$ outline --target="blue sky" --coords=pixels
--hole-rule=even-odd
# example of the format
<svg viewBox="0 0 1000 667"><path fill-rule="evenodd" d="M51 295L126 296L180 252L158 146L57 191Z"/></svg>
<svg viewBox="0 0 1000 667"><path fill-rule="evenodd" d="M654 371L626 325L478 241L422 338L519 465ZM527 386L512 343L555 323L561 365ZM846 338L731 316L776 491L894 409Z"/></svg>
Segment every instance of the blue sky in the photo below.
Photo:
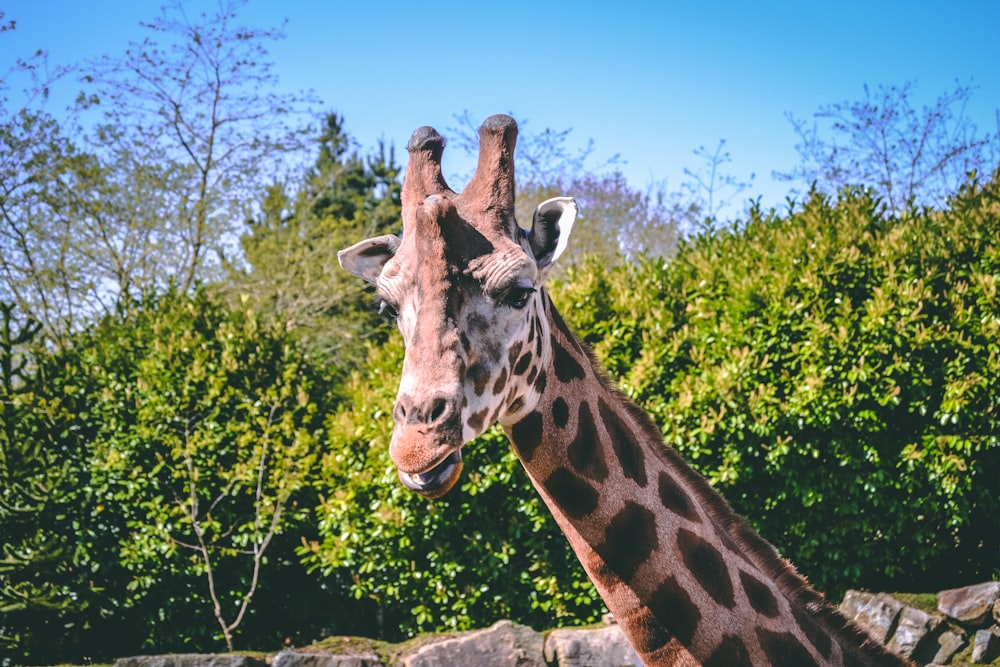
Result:
<svg viewBox="0 0 1000 667"><path fill-rule="evenodd" d="M978 85L970 113L982 131L996 127L996 110L1000 105L1000 4L997 0L792 2L662 1L574 2L444 2L253 0L240 14L246 23L267 28L287 18L286 39L269 47L283 88L290 90L313 89L326 107L344 114L347 131L365 148L382 139L395 144L401 161L406 140L416 127L427 124L445 131L465 109L477 120L498 112L511 113L532 131L572 129L571 143L581 146L592 139L598 159L620 153L626 178L637 189L665 181L668 190L680 187L684 168L700 167L693 151L701 145L713 150L722 138L733 159L726 169L740 179L757 174L752 193L766 204L781 204L788 186L771 180L772 170L787 171L797 163L796 136L784 113L807 118L825 104L863 98L863 86L898 85L913 80L918 103L929 103L960 81ZM137 24L158 14L160 2L145 0L15 0L2 10L18 23L16 32L0 36L0 72L17 57L45 47L53 64L76 62L108 52L116 53L145 34ZM456 149L445 156L446 174L467 169ZM188 4L195 11L215 4L201 0Z"/></svg>

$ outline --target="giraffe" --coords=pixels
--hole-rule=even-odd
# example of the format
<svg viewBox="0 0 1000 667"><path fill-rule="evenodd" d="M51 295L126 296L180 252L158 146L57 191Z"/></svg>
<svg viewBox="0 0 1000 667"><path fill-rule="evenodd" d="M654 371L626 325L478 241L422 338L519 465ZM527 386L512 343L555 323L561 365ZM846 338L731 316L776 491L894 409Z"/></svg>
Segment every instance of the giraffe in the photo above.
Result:
<svg viewBox="0 0 1000 667"><path fill-rule="evenodd" d="M480 152L474 176L459 194L448 188L440 168L445 139L431 127L417 128L407 145L409 157L402 194L403 235L368 238L338 253L342 268L375 285L383 311L395 318L406 346L389 450L401 484L429 498L439 498L454 486L462 472L462 446L499 421L530 478L644 665L723 666L908 665L850 625L671 448L667 447L649 417L614 389L587 348L571 332L544 289L545 278L566 247L578 210L573 198L548 199L536 208L529 230L514 221L514 152L518 128L512 117L496 114L480 126Z"/></svg>

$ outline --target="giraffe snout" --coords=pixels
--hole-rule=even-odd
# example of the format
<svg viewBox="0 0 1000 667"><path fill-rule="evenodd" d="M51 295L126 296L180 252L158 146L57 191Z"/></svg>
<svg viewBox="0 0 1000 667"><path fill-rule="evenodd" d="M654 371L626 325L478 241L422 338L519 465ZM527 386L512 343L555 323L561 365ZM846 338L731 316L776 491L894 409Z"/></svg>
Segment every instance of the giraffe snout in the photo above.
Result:
<svg viewBox="0 0 1000 667"><path fill-rule="evenodd" d="M448 492L459 479L462 469L461 444L461 411L456 399L440 393L431 394L417 397L411 394L398 395L394 411L395 428L389 450L390 456L396 465L400 481L407 487L429 498L437 498Z"/></svg>
<svg viewBox="0 0 1000 667"><path fill-rule="evenodd" d="M445 424L457 414L457 402L452 398L439 395L415 398L411 396L399 396L396 402L393 415L395 423L399 425L417 426L421 425L432 427Z"/></svg>
<svg viewBox="0 0 1000 667"><path fill-rule="evenodd" d="M390 456L401 471L415 474L424 473L440 463L445 457L462 446L461 410L457 399L440 392L429 392L422 394L407 392L398 395L393 414L395 426L390 447Z"/></svg>

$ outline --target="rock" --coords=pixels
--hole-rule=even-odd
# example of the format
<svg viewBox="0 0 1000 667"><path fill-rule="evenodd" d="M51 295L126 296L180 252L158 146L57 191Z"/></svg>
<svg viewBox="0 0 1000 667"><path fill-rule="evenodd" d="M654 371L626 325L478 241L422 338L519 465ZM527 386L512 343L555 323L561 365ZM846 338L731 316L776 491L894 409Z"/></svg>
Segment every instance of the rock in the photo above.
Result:
<svg viewBox="0 0 1000 667"><path fill-rule="evenodd" d="M992 614L994 607L1000 599L1000 582L994 581L956 589L949 589L939 593L938 609L951 618L964 625L971 627L984 627Z"/></svg>
<svg viewBox="0 0 1000 667"><path fill-rule="evenodd" d="M615 626L593 629L560 629L552 631L545 640L545 659L548 664L560 667L633 667L638 664L636 655L619 627Z"/></svg>
<svg viewBox="0 0 1000 667"><path fill-rule="evenodd" d="M886 594L882 593L875 595L859 591L849 590L839 608L842 614L853 622L873 639L883 644L887 643L895 629L897 621L903 609L903 604Z"/></svg>
<svg viewBox="0 0 1000 667"><path fill-rule="evenodd" d="M285 651L281 651L274 660L272 667L385 667L378 656L373 653L368 653L361 655L349 655Z"/></svg>
<svg viewBox="0 0 1000 667"><path fill-rule="evenodd" d="M963 649L967 643L967 638L963 630L940 625L937 631L931 634L925 641L921 642L918 648L910 657L919 664L949 664L954 655Z"/></svg>
<svg viewBox="0 0 1000 667"><path fill-rule="evenodd" d="M496 623L488 629L469 632L424 645L401 659L402 667L458 667L462 666L491 667L546 667L543 653L544 637L528 627L505 620Z"/></svg>
<svg viewBox="0 0 1000 667"><path fill-rule="evenodd" d="M913 656L921 642L931 634L944 619L912 607L904 607L899 614L896 629L888 643L890 649L908 658Z"/></svg>
<svg viewBox="0 0 1000 667"><path fill-rule="evenodd" d="M985 664L991 662L1000 655L1000 628L993 627L987 630L980 630L976 632L973 642L972 657L973 663Z"/></svg>
<svg viewBox="0 0 1000 667"><path fill-rule="evenodd" d="M160 655L124 657L115 661L114 667L268 667L264 661L248 656L228 654L164 654Z"/></svg>

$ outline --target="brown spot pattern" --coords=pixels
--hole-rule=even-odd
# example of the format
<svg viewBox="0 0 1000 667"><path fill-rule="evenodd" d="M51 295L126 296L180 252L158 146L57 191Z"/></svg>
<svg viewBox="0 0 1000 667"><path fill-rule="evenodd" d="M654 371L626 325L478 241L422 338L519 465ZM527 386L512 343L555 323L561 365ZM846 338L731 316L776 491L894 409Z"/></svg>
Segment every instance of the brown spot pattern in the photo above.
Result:
<svg viewBox="0 0 1000 667"><path fill-rule="evenodd" d="M493 386L492 393L496 396L502 394L506 387L507 377L508 377L506 368L502 368L501 372Z"/></svg>
<svg viewBox="0 0 1000 667"><path fill-rule="evenodd" d="M665 509L693 522L700 522L700 517L687 494L667 472L661 471L659 475L658 486L659 497Z"/></svg>
<svg viewBox="0 0 1000 667"><path fill-rule="evenodd" d="M552 339L553 357L553 364L558 380L563 383L568 383L576 379L583 379L585 376L584 370L580 363L554 338Z"/></svg>
<svg viewBox="0 0 1000 667"><path fill-rule="evenodd" d="M643 488L647 487L648 481L646 472L644 455L633 433L623 422L620 417L603 399L599 399L598 408L601 419L605 426L619 462L625 475Z"/></svg>
<svg viewBox="0 0 1000 667"><path fill-rule="evenodd" d="M736 667L752 665L748 651L744 642L737 636L725 633L719 644L709 657L702 663L704 667Z"/></svg>
<svg viewBox="0 0 1000 667"><path fill-rule="evenodd" d="M543 394L547 384L547 374L543 369L538 375L534 383L534 387L539 395Z"/></svg>
<svg viewBox="0 0 1000 667"><path fill-rule="evenodd" d="M531 351L524 353L516 363L513 369L513 375L523 375L528 368L533 357Z"/></svg>
<svg viewBox="0 0 1000 667"><path fill-rule="evenodd" d="M655 516L649 509L629 500L624 506L611 520L605 530L604 541L595 547L595 551L604 559L615 573L625 581L630 581L638 569L659 546Z"/></svg>
<svg viewBox="0 0 1000 667"><path fill-rule="evenodd" d="M843 658L845 667L868 667L868 665L857 656L853 654L845 652Z"/></svg>
<svg viewBox="0 0 1000 667"><path fill-rule="evenodd" d="M793 634L785 632L773 632L763 628L757 628L756 633L762 649L771 667L818 667L816 662L805 648Z"/></svg>
<svg viewBox="0 0 1000 667"><path fill-rule="evenodd" d="M604 456L604 452L598 440L596 424L590 408L586 402L582 402L579 406L576 436L567 448L567 455L572 466L577 472L597 481L602 481L608 477L608 468Z"/></svg>
<svg viewBox="0 0 1000 667"><path fill-rule="evenodd" d="M567 515L574 519L579 519L591 513L596 509L598 502L598 492L586 481L578 477L566 468L558 468L549 475L544 481L543 486L548 494Z"/></svg>
<svg viewBox="0 0 1000 667"><path fill-rule="evenodd" d="M520 355L523 345L523 341L517 341L513 343L509 350L509 354L508 358L509 366L513 367Z"/></svg>
<svg viewBox="0 0 1000 667"><path fill-rule="evenodd" d="M486 386L490 379L490 373L483 364L473 364L467 371L467 378L472 381L474 391L477 396L481 396L485 392Z"/></svg>
<svg viewBox="0 0 1000 667"><path fill-rule="evenodd" d="M543 422L541 412L534 411L511 427L511 437L523 461L530 462L542 440Z"/></svg>
<svg viewBox="0 0 1000 667"><path fill-rule="evenodd" d="M767 617L773 618L777 616L779 612L779 606L776 598L768 587L753 576L740 570L740 579L745 593L750 604L755 611L760 614Z"/></svg>
<svg viewBox="0 0 1000 667"><path fill-rule="evenodd" d="M686 645L690 645L697 630L701 617L701 612L693 602L687 592L680 586L675 578L671 576L661 583L652 593L649 600L649 607L652 612L678 641Z"/></svg>
<svg viewBox="0 0 1000 667"><path fill-rule="evenodd" d="M553 401L552 408L552 414L555 425L560 428L565 428L568 422L569 412L569 408L566 402L562 397L558 397Z"/></svg>
<svg viewBox="0 0 1000 667"><path fill-rule="evenodd" d="M468 425L475 431L480 431L482 428L489 411L489 407L471 415L468 421Z"/></svg>
<svg viewBox="0 0 1000 667"><path fill-rule="evenodd" d="M733 585L721 553L713 546L694 532L682 528L678 533L677 539L679 551L686 566L701 586L715 602L729 609L735 608L735 599Z"/></svg>
<svg viewBox="0 0 1000 667"><path fill-rule="evenodd" d="M661 621L655 617L648 607L641 607L639 611L620 620L619 623L626 625L630 628L635 649L641 654L649 654L661 649L671 642L673 638L668 629L664 627Z"/></svg>

